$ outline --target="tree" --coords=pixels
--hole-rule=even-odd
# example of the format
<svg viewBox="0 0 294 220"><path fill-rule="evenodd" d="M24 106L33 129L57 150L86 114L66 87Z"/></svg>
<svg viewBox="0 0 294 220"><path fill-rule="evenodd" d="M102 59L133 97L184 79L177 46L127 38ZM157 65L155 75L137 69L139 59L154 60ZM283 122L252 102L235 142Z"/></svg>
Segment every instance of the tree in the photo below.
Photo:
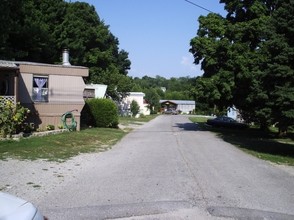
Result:
<svg viewBox="0 0 294 220"><path fill-rule="evenodd" d="M47 61L54 53L53 49L56 42L54 42L51 36L51 31L43 13L39 6L43 3L38 4L39 2L31 0L24 1L20 0L6 1L7 0L1 2L1 18L6 20L0 23L4 24L0 34L1 41L0 54L1 59L21 60L41 62ZM58 2L62 4L62 1L51 1L50 8L54 7ZM54 8L55 13L59 9ZM57 13L55 19L59 16Z"/></svg>
<svg viewBox="0 0 294 220"><path fill-rule="evenodd" d="M270 102L269 96L263 86L263 80L265 73L264 65L267 63L267 58L262 50L264 42L268 39L267 32L270 16L272 12L273 4L271 1L245 1L243 2L236 0L230 2L225 0L221 2L226 3L226 8L228 11L227 20L229 23L226 35L232 44L229 52L235 56L230 59L232 69L228 71L232 71L234 76L234 84L233 103L240 111L243 117L246 121L255 122L260 125L261 129L266 130L271 120L271 111L273 110L266 105Z"/></svg>
<svg viewBox="0 0 294 220"><path fill-rule="evenodd" d="M203 78L207 78L203 80L198 79L194 92L194 96L199 100L208 100L209 106L214 105L221 111L232 105L233 99L234 73L232 69L234 65L230 59L233 55L231 51L231 41L225 36L228 26L227 21L221 16L217 14L211 13L207 17L201 16L199 18L199 25L198 36L191 40L191 47L190 51L193 55L195 59L195 64L201 64L201 67L204 71ZM196 97L203 94L203 97Z"/></svg>
<svg viewBox="0 0 294 220"><path fill-rule="evenodd" d="M127 75L128 74L128 70L130 70L131 63L129 59L128 58L128 52L124 51L126 50L122 50L120 51L119 52L117 58L117 62L119 70L120 73L124 75Z"/></svg>
<svg viewBox="0 0 294 220"><path fill-rule="evenodd" d="M221 103L221 95L216 85L214 77L210 78L198 77L196 80L196 84L191 93L195 98L197 105L198 107L198 105L202 106L202 111L209 112L209 114L222 115L224 110L224 108L220 108L221 104L217 105L216 103Z"/></svg>
<svg viewBox="0 0 294 220"><path fill-rule="evenodd" d="M263 50L265 55L268 56L267 65L264 65L265 69L265 73L263 81L263 85L271 101L268 103L268 107L272 109L271 113L272 123L277 123L280 135L287 133L287 127L294 124L294 65L294 30L293 25L288 25L294 23L294 1L277 1L275 5L276 9L272 14L272 16L268 24L268 40L264 44Z"/></svg>
<svg viewBox="0 0 294 220"><path fill-rule="evenodd" d="M221 0L220 3L225 3L225 8L228 12L226 18L222 18L221 16L211 13L205 17L201 16L199 19L200 25L196 37L191 40L191 51L194 56L196 65L200 63L204 73L203 78L211 79L210 82L214 84L213 88L210 92L205 88L204 81L198 80L200 84L194 88L194 96L202 96L194 98L201 100L208 100L216 104L220 110L233 105L239 109L244 119L248 121L258 123L262 129L266 129L269 124L278 122L279 126L286 127L293 123L294 116L292 111L293 101L293 27L288 23L293 23L293 1L271 1L247 0L243 1L237 0ZM211 93L209 96L206 92Z"/></svg>
<svg viewBox="0 0 294 220"><path fill-rule="evenodd" d="M60 63L60 56L62 49L66 48L70 50L70 63L74 65L85 66L89 67L90 71L90 76L86 81L90 83L104 83L108 85L107 94L115 100L118 100L126 95L126 90L132 87L132 81L127 76L131 63L125 50L119 50L119 40L109 31L109 27L101 21L94 7L84 2L68 2L61 0L45 0L41 1L29 0L15 0L9 1L5 0L0 2L0 20L1 24L0 31L0 59L20 60L47 63Z"/></svg>
<svg viewBox="0 0 294 220"><path fill-rule="evenodd" d="M11 36L13 32L15 32L19 29L20 25L18 21L18 15L21 14L22 7L15 7L18 5L22 5L23 0L13 0L9 1L8 0L4 1L0 1L0 24L1 22L0 29L0 58L3 59L11 59L13 58L12 51L12 43L10 37Z"/></svg>
<svg viewBox="0 0 294 220"><path fill-rule="evenodd" d="M133 86L131 90L133 92L142 92L143 90L139 84L133 82Z"/></svg>
<svg viewBox="0 0 294 220"><path fill-rule="evenodd" d="M156 89L152 88L148 88L150 89L147 89L143 91L145 94L145 99L147 100L148 106L151 111L151 113L157 113L159 109L160 105L159 107L160 96L157 94Z"/></svg>
<svg viewBox="0 0 294 220"><path fill-rule="evenodd" d="M190 91L193 86L195 83L195 78L183 77L177 78L173 77L169 79L167 79L158 75L154 78L146 76L142 77L141 79L137 77L134 78L134 83L139 86L140 86L141 90L145 90L150 88L154 88L159 96L160 96L160 99L164 99L185 100L191 100L192 98Z"/></svg>
<svg viewBox="0 0 294 220"><path fill-rule="evenodd" d="M245 53L247 60L242 66L242 70L236 75L236 91L235 100L236 106L242 110L244 115L248 117L251 121L258 122L264 130L271 123L278 123L280 130L285 130L285 128L293 123L293 114L290 105L293 105L293 98L292 93L293 83L293 60L292 56L293 52L293 28L287 24L293 22L293 1L262 1L245 1L241 3L240 1L222 1L227 3L229 13L227 17L234 24L231 26L241 29L234 33L235 41L247 46ZM242 96L242 87L246 92ZM247 87L245 82L247 80Z"/></svg>
<svg viewBox="0 0 294 220"><path fill-rule="evenodd" d="M95 72L91 76L91 82L96 83L100 83L108 85L107 92L107 96L118 102L119 102L128 95L131 90L133 86L133 82L131 78L127 76L120 74L118 69L115 65L111 65L103 71L102 70L99 74L95 74ZM100 68L98 68L94 67L90 69L90 74L94 71Z"/></svg>

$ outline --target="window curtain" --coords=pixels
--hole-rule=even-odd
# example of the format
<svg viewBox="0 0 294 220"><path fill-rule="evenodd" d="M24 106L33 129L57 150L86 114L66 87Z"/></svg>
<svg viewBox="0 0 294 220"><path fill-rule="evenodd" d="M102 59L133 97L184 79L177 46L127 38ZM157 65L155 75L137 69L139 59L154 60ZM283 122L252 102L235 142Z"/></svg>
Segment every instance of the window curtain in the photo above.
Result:
<svg viewBox="0 0 294 220"><path fill-rule="evenodd" d="M34 78L34 80L38 87L37 96L37 100L41 101L42 99L42 89L43 87L46 83L48 79L46 78Z"/></svg>

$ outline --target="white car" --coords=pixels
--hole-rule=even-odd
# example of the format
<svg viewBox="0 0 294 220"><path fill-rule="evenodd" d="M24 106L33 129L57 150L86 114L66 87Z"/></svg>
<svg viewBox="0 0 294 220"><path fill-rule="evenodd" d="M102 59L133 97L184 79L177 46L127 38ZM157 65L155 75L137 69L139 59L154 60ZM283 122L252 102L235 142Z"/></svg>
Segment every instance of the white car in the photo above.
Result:
<svg viewBox="0 0 294 220"><path fill-rule="evenodd" d="M46 219L40 212L33 204L22 199L6 193L0 192L0 220L44 220Z"/></svg>

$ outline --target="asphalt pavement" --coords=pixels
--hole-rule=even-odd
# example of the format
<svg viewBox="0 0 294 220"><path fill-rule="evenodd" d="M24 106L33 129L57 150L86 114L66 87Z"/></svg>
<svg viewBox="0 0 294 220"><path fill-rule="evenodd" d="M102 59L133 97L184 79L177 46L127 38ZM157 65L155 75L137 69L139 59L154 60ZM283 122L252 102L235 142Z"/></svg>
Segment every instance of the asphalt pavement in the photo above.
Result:
<svg viewBox="0 0 294 220"><path fill-rule="evenodd" d="M276 166L246 154L230 144L217 137L214 133L200 130L197 125L188 120L188 116L176 115L162 115L139 127L127 135L109 151L98 154L80 166L86 166L72 180L62 187L58 187L45 198L38 206L49 219L123 219L127 220L156 219L160 220L197 219L276 219L294 219L294 176Z"/></svg>

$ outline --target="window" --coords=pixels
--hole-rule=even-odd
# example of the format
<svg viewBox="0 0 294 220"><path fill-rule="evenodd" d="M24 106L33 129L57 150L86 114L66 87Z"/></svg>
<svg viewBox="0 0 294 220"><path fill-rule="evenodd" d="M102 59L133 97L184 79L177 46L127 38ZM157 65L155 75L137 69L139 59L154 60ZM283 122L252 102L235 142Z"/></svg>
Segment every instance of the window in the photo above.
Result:
<svg viewBox="0 0 294 220"><path fill-rule="evenodd" d="M32 97L33 101L38 102L48 102L48 76L34 76L33 79L33 86Z"/></svg>

